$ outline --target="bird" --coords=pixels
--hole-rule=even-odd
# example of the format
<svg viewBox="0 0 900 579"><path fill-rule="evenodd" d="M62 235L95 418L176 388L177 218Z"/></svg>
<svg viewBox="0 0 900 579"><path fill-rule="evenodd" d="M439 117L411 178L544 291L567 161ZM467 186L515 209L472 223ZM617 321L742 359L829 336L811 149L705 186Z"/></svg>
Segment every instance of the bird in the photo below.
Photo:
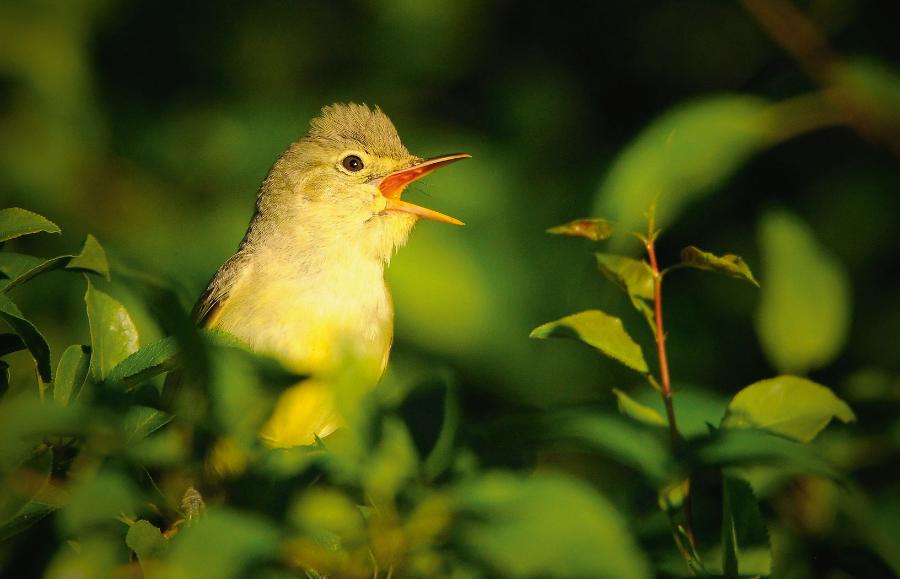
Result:
<svg viewBox="0 0 900 579"><path fill-rule="evenodd" d="M269 170L257 193L254 215L236 253L217 270L194 308L194 321L202 328L231 334L258 353L278 359L287 369L310 377L282 392L260 434L265 443L274 448L313 444L344 425L344 418L336 406L333 382L349 360L364 388L375 387L385 370L393 340L394 307L383 273L395 251L405 244L419 218L463 226L458 219L400 199L407 185L449 164L471 157L463 152L427 158L416 157L406 149L389 117L377 106L337 103L323 107L318 116L311 120L308 133L288 147Z"/></svg>

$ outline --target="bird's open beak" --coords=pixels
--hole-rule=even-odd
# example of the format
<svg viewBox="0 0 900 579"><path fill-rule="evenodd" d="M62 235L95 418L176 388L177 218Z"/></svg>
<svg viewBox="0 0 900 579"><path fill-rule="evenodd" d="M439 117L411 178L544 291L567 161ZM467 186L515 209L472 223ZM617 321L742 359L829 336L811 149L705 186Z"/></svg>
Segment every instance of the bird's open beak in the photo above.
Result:
<svg viewBox="0 0 900 579"><path fill-rule="evenodd" d="M429 158L404 169L396 171L385 176L376 184L386 202L385 210L406 212L426 219L458 225L465 225L462 221L436 211L407 202L400 199L403 190L411 183L444 166L462 159L471 158L470 154L458 153Z"/></svg>

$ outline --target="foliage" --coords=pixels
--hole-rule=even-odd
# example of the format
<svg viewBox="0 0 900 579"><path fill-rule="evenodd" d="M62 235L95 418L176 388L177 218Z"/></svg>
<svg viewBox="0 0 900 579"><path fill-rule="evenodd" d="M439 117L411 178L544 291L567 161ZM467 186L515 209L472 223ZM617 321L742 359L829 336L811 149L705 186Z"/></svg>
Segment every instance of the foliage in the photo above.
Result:
<svg viewBox="0 0 900 579"><path fill-rule="evenodd" d="M538 3L250 3L222 5L202 0L178 8L142 0L83 0L54 7L26 0L0 6L0 208L0 575L19 577L480 577L671 576L880 577L900 574L900 505L895 468L900 441L896 335L900 329L897 267L900 122L895 26L880 3L793 3L783 0L585 4L577 15ZM240 240L263 170L299 135L320 105L338 100L376 102L393 118L408 149L423 157L453 149L471 152L478 161L409 191L466 218L468 228L452 231L422 224L387 272L396 305L396 338L388 373L376 392L361 399L349 366L339 403L352 413L352 425L309 448L270 449L257 436L279 393L299 378L219 334L197 331L185 312L209 275ZM602 244L590 260L571 249ZM599 217L570 221L582 207ZM827 44L864 54L845 58Z"/></svg>

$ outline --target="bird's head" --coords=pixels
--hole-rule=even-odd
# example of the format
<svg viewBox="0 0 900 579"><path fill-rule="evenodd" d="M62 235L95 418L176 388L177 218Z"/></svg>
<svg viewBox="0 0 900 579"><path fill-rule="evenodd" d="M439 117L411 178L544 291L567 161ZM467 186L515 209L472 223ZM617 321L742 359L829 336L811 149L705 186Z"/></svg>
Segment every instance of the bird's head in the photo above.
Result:
<svg viewBox="0 0 900 579"><path fill-rule="evenodd" d="M387 261L395 248L405 243L414 224L420 218L462 225L457 219L399 199L406 186L443 166L470 156L466 154L453 154L424 159L409 153L402 143L391 121L380 109L356 104L334 104L323 108L320 115L312 120L308 134L290 147L275 164L260 192L259 210L277 215L286 222L280 225L296 228L301 234L335 242L357 244L376 257Z"/></svg>

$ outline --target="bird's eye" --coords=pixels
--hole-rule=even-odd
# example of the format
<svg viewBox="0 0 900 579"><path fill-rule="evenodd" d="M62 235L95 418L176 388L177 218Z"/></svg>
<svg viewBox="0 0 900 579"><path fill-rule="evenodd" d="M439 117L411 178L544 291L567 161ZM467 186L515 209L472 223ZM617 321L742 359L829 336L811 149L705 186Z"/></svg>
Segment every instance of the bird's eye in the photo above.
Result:
<svg viewBox="0 0 900 579"><path fill-rule="evenodd" d="M342 161L342 166L347 170L353 172L358 172L364 168L363 162L358 155L347 155Z"/></svg>

